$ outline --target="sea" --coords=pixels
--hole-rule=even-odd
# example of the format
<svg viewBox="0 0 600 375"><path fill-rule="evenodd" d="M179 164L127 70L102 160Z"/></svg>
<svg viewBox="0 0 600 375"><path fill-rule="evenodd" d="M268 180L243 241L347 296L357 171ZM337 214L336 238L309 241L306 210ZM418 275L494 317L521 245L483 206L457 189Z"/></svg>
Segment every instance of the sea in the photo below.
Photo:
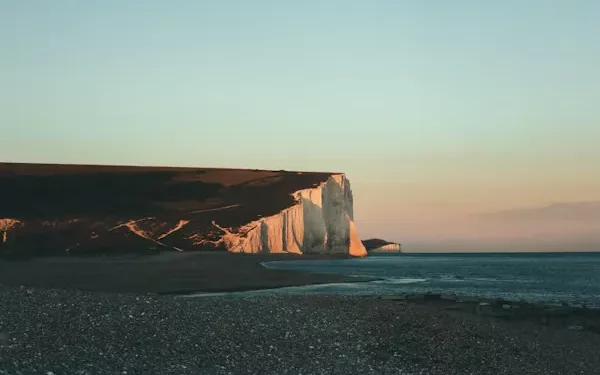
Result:
<svg viewBox="0 0 600 375"><path fill-rule="evenodd" d="M517 301L539 302L551 305L566 304L600 309L600 253L470 253L374 254L364 258L336 260L276 261L263 263L266 268L307 271L378 279L374 281L326 284L234 293L229 294L254 295L325 294L361 295L384 295L425 293L429 292L489 298L500 298Z"/></svg>

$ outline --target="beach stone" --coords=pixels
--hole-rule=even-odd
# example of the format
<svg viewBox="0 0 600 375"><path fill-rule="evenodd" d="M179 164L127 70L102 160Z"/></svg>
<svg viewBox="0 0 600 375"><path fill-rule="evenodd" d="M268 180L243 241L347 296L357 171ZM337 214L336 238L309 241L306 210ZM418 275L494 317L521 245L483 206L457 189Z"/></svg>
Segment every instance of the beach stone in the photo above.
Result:
<svg viewBox="0 0 600 375"><path fill-rule="evenodd" d="M453 301L455 301L457 300L457 296L454 294L442 294L441 297L441 299Z"/></svg>
<svg viewBox="0 0 600 375"><path fill-rule="evenodd" d="M445 306L444 309L447 310L461 310L464 308L459 305L448 305L450 306Z"/></svg>
<svg viewBox="0 0 600 375"><path fill-rule="evenodd" d="M437 293L427 293L424 295L424 299L427 300L437 300L441 299L441 294Z"/></svg>
<svg viewBox="0 0 600 375"><path fill-rule="evenodd" d="M538 325L475 317L469 312L485 299L473 304L443 303L392 303L374 298L351 296L217 296L193 298L162 296L37 289L29 299L17 288L0 285L0 333L15 341L0 346L0 374L44 374L51 370L57 375L108 374L174 374L178 375L273 374L380 374L384 375L545 374L576 375L597 373L600 363L597 349L600 345L600 336L591 332L592 322L569 321L570 325L581 324L586 332ZM62 317L74 317L67 326L57 323L52 311L59 311ZM463 312L444 311L447 305L459 306Z"/></svg>
<svg viewBox="0 0 600 375"><path fill-rule="evenodd" d="M380 299L385 300L397 301L401 301L406 300L406 296L404 295L393 295L391 296L381 296Z"/></svg>

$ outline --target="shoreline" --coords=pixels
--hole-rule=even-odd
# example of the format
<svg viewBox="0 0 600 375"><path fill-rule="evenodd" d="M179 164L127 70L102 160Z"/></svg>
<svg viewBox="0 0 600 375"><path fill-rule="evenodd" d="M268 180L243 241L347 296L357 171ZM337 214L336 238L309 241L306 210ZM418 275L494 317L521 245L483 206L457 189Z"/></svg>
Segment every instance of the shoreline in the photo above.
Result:
<svg viewBox="0 0 600 375"><path fill-rule="evenodd" d="M577 331L587 331L600 335L600 308L571 306L565 303L559 306L551 304L509 300L500 298L489 298L477 296L462 296L450 294L426 293L424 294L406 294L373 296L376 299L430 306L437 309L478 316L484 318L516 322L523 322L532 323L547 327L564 328Z"/></svg>
<svg viewBox="0 0 600 375"><path fill-rule="evenodd" d="M271 292L275 295L290 288L295 289L375 282L385 280L381 278L344 275L322 272L281 269L267 265L274 262L354 259L346 254L327 255L323 254L252 254L221 252L193 252L187 253L163 253L139 256L129 254L101 257L93 256L77 257L49 257L15 261L0 260L0 286L134 294L149 294L190 298L220 296L260 296ZM555 324L559 320L564 327L570 325L600 333L600 308L574 305L527 301L468 295L463 296L450 293L428 292L415 293L398 291L394 294L356 294L356 298L375 298L416 303L434 304L441 308L500 318L540 321L544 324ZM280 295L301 296L313 296L318 294L293 292ZM591 324L585 319L592 319Z"/></svg>
<svg viewBox="0 0 600 375"><path fill-rule="evenodd" d="M347 259L352 258L344 254L334 255L258 254L238 254L226 252L192 252L188 253L164 253L140 256L126 255L99 257L95 256L75 257L49 257L24 260L0 260L0 284L10 286L20 286L41 288L128 293L177 295L201 292L239 292L284 287L346 282L370 281L374 279L350 277L340 275L291 270L282 270L262 266L261 263L272 261L284 261L334 259Z"/></svg>
<svg viewBox="0 0 600 375"><path fill-rule="evenodd" d="M600 359L596 352L600 344L600 310L431 293L358 296L317 294L260 295L265 289L373 281L331 274L272 269L261 264L270 261L344 259L349 257L238 254L222 253L168 253L159 256L51 259L15 262L0 261L0 305L4 307L0 320L0 373L91 374L99 373L154 374L351 374L459 375L466 374L592 374L600 368ZM196 298L190 295L200 289L209 294ZM230 292L243 294L231 297Z"/></svg>
<svg viewBox="0 0 600 375"><path fill-rule="evenodd" d="M600 308L572 306L565 303L558 305L540 302L519 301L500 298L490 298L482 296L464 296L453 294L429 293L403 293L380 295L352 295L351 298L373 300L389 301L401 304L407 304L427 306L436 310L476 316L492 320L498 320L516 323L531 323L542 326L579 331L585 331L600 334ZM191 299L213 297L246 298L272 297L299 298L345 297L345 294L314 294L308 293L260 294L266 292L308 287L313 285L305 285L265 289L207 293L203 292L181 295L177 295L178 298ZM339 283L315 284L314 286L334 286ZM357 282L370 282L370 280Z"/></svg>
<svg viewBox="0 0 600 375"><path fill-rule="evenodd" d="M252 254L208 251L183 253L163 253L142 255L130 254L102 256L42 257L24 260L8 260L0 258L0 286L56 289L118 293L151 294L162 296L196 297L205 295L223 295L243 293L260 293L292 288L375 282L385 280L384 278L342 275L336 273L283 269L268 266L269 263L296 261L333 260L355 259L347 254ZM445 301L480 302L486 306L501 301L514 305L534 306L538 309L562 309L600 311L600 307L579 306L555 303L496 298L482 295L468 295L462 296L451 293L429 292L422 294L400 292L392 295L357 294L358 297L373 297L416 301L421 299Z"/></svg>

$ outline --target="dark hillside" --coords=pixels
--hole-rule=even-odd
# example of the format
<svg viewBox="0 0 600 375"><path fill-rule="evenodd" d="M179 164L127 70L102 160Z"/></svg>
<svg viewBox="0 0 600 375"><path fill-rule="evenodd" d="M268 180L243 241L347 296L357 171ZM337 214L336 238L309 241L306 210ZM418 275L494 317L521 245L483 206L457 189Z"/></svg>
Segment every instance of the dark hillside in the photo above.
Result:
<svg viewBox="0 0 600 375"><path fill-rule="evenodd" d="M326 181L330 173L295 172L231 169L64 165L2 163L0 167L0 220L17 220L2 230L7 237L0 243L0 255L38 255L86 253L115 253L173 249L182 250L207 249L205 241L200 247L199 240L212 240L221 232L213 225L212 220L222 227L234 229L259 218L275 214L295 203L291 194L298 190L312 187Z"/></svg>

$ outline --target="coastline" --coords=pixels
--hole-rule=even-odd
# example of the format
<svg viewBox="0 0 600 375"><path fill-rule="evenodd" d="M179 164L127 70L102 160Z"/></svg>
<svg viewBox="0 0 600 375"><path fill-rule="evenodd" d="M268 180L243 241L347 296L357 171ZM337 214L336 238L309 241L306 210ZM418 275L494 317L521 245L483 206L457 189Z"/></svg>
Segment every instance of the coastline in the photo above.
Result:
<svg viewBox="0 0 600 375"><path fill-rule="evenodd" d="M289 295L259 295L262 289L367 281L355 277L265 268L264 262L286 260L346 259L346 256L298 256L286 254L168 253L142 257L126 256L99 258L51 258L22 261L0 261L0 304L3 308L0 325L0 372L20 373L91 374L97 373L144 374L295 374L299 373L364 374L582 374L592 374L600 368L596 348L600 347L600 310L438 294L359 296L295 294ZM209 293L258 291L234 296ZM185 298L179 294L208 293L200 298Z"/></svg>

